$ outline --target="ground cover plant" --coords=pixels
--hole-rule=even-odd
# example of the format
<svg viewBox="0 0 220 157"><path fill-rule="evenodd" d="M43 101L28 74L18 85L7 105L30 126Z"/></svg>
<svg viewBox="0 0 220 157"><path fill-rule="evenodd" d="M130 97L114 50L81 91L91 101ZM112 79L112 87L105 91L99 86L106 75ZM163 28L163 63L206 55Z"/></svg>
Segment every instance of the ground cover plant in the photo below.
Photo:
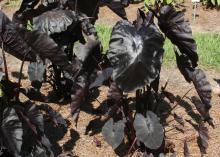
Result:
<svg viewBox="0 0 220 157"><path fill-rule="evenodd" d="M1 40L3 55L4 73L2 73L1 88L1 143L1 154L9 154L13 156L72 156L68 153L54 154L51 145L51 141L47 138L44 125L43 113L50 118L56 127L60 125L67 127L68 125L61 115L46 104L34 105L31 101L21 102L19 98L20 91L24 93L31 99L35 99L31 96L39 92L42 83L50 82L54 91L58 91L70 104L71 116L76 126L84 100L93 95L97 88L104 85L109 87L108 96L106 101L108 106L104 125L101 129L104 139L116 150L125 140L129 146L126 154L131 155L139 148L145 156L163 156L168 153L176 154L166 136L165 126L170 125L166 120L167 115L171 115L179 124L176 128L184 133L185 120L174 111L177 106L177 98L175 94L166 90L169 81L159 90L160 74L164 56L167 52L164 48L165 38L170 40L172 44L172 51L176 59L177 66L186 81L194 85L197 95L190 98L185 94L182 99L188 99L193 102L201 116L198 129L198 145L201 150L201 155L205 154L208 146L209 135L206 123L214 127L213 119L209 113L211 106L211 86L202 70L197 67L199 59L196 42L193 37L189 24L184 18L184 12L178 10L172 5L163 5L157 4L153 7L147 6L150 12L146 13L139 9L137 13L137 20L132 23L122 16L124 20L117 22L113 29L109 28L106 34L101 32L105 38L111 32L109 44L103 45L108 53L100 53L103 47L100 42L95 29L88 17L79 11L73 9L77 5L63 4L51 7L43 6L47 8L37 16L30 15L27 19L19 19L17 15L21 13L34 13L33 8L22 12L16 12L13 23L2 13ZM26 89L20 87L22 64L18 83L11 82L8 76L7 65L4 50L22 60L31 61L28 71L31 84L35 89L26 93ZM126 0L120 3L119 8L113 1L107 3L119 14L123 5L127 5ZM169 109L161 110L167 100L176 105ZM185 156L190 156L188 145L186 140L183 146ZM30 136L34 137L31 144L27 140ZM52 100L47 98L39 101L48 102ZM100 146L100 141L95 139L96 146ZM133 93L134 97L130 97L128 93ZM153 22L155 17L159 23ZM31 30L26 30L27 24ZM51 66L47 63L49 58Z"/></svg>

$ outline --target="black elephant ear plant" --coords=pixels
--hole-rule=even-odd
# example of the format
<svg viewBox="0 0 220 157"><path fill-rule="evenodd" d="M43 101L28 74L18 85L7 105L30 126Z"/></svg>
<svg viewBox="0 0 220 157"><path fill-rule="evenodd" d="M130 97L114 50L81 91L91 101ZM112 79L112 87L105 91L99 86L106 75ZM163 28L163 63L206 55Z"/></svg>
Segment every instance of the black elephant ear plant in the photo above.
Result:
<svg viewBox="0 0 220 157"><path fill-rule="evenodd" d="M175 9L172 5L160 6L156 11L150 8L147 14L138 9L137 16L137 20L132 23L126 20L119 21L113 28L109 45L109 49L107 55L113 69L112 78L112 82L109 89L108 95L108 99L109 108L107 121L103 127L102 133L107 143L111 145L116 150L123 142L128 141L130 148L128 154L132 153L139 148L144 151L145 156L159 156L167 153L167 144L166 133L164 127L164 119L161 119L162 115L158 112L158 107L165 98L169 98L170 102L174 102L176 98L173 94L165 90L164 86L159 92L159 81L164 52L163 46L166 38L170 39L174 46L174 52L176 56L177 65L187 82L193 82L196 90L200 98L192 97L191 100L195 105L202 117L201 124L204 128L200 130L199 137L203 148L207 150L207 145L208 135L208 131L202 122L207 122L214 127L209 111L211 107L211 86L202 70L196 68L198 63L198 57L196 43L192 36L192 32L188 22L184 18L184 13ZM166 114L174 116L174 119L184 127L184 119L180 116L170 110ZM134 98L129 97L130 93L136 92ZM183 145L187 155L187 142ZM154 22L157 17L158 26ZM172 148L173 156L176 156L175 152ZM205 139L203 134L207 135Z"/></svg>

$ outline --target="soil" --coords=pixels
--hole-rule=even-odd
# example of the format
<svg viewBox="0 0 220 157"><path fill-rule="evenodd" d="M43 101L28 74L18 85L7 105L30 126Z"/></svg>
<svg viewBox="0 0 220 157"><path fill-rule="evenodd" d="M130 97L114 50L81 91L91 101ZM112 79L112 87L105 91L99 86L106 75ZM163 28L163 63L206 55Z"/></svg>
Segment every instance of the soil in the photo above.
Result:
<svg viewBox="0 0 220 157"><path fill-rule="evenodd" d="M48 135L53 144L53 148L56 153L60 153L62 151L71 151L76 155L80 157L106 157L125 156L129 147L125 144L123 144L115 151L106 143L101 134L101 127L104 123L102 114L94 114L95 109L101 109L105 107L104 101L107 96L108 87L103 87L99 88L100 94L96 99L93 99L83 104L77 128L73 124L69 116L70 112L69 104L64 105L52 103L49 104L56 110L58 110L67 121L69 125L67 129L62 127L58 128L54 128L50 122L46 121ZM169 82L167 88L167 90L175 94L179 99L178 107L174 111L180 115L186 120L184 129L185 133L180 132L172 128L179 123L172 121L172 116L167 117L167 121L170 121L169 126L165 128L167 137L170 141L174 142L177 155L179 157L183 157L183 141L186 139L189 146L190 156L195 157L201 156L199 148L197 144L198 131L197 131L199 115L194 106L187 98L181 99L181 98L187 91L193 87L193 85L186 82L176 67L176 66L166 67L168 66L162 68L161 75L161 81L160 85L163 86L169 77ZM207 69L203 67L199 67L204 70L214 90L213 89L212 107L210 112L215 122L215 127L214 129L206 124L209 130L210 139L209 142L209 146L206 157L217 157L220 153L220 105L220 97L217 95L220 94L219 88L220 76L220 72L213 69ZM200 16L193 23L191 20L191 4L187 1L185 4L187 9L186 14L189 19L192 23L192 27L194 31L205 32L220 32L220 13L214 10L203 11L204 8L200 6L198 12ZM107 8L103 7L100 11L100 18L97 23L112 25L120 19ZM20 61L9 55L7 55L8 69L11 73L19 71L21 63ZM132 20L135 19L136 8L142 6L142 4L135 4L137 5L132 5L127 8L128 17ZM27 64L25 64L23 72L25 77L22 80L22 86L26 87L30 85L27 74ZM52 88L45 84L42 89L42 93L47 93ZM94 138L95 138L101 141L101 147L97 147L94 142ZM188 99L189 97L197 95L194 89L187 94ZM11 16L14 9L6 9L5 12ZM141 153L137 150L133 156L140 157ZM17 77L9 76L12 80L17 81ZM167 103L165 107L173 106L174 104ZM26 100L25 96L21 95L21 100Z"/></svg>
<svg viewBox="0 0 220 157"><path fill-rule="evenodd" d="M196 32L220 32L220 11L218 11L214 9L207 9L203 6L200 3L196 11L197 16L198 15L194 21L192 16L193 12L192 6L193 8L193 6L190 0L185 0L184 7L186 10L185 15L186 13L186 19L189 20L193 31ZM112 25L112 26L120 19L117 15L113 14L111 10L110 9L106 7L102 7L100 10L99 18L98 23ZM134 21L136 19L136 15L137 9L145 5L142 3L138 3L140 4L132 4L128 7L126 8L126 12L130 21Z"/></svg>

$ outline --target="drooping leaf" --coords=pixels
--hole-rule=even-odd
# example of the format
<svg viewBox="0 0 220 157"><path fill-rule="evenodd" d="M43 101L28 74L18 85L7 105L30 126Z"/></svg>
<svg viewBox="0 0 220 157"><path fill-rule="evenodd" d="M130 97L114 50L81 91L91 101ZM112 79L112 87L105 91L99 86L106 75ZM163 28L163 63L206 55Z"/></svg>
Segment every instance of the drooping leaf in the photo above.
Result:
<svg viewBox="0 0 220 157"><path fill-rule="evenodd" d="M185 122L184 124L184 119L180 116L175 113L174 112L174 116L173 114L175 120L180 124L183 126L184 126Z"/></svg>
<svg viewBox="0 0 220 157"><path fill-rule="evenodd" d="M198 143L201 151L203 154L206 154L206 151L208 147L208 143L209 137L210 139L208 132L208 128L203 124L205 123L200 123L198 130L199 135L198 139Z"/></svg>
<svg viewBox="0 0 220 157"><path fill-rule="evenodd" d="M192 77L192 81L202 102L205 106L205 107L207 110L211 108L211 98L212 98L211 94L212 90L211 85L208 81L204 72L200 69L197 69L193 72Z"/></svg>
<svg viewBox="0 0 220 157"><path fill-rule="evenodd" d="M28 72L30 82L31 81L38 81L42 82L44 78L45 66L42 60L40 58L36 61L38 62L31 62L28 67Z"/></svg>
<svg viewBox="0 0 220 157"><path fill-rule="evenodd" d="M3 46L4 48L4 50L17 58L21 60L25 59L24 58L24 56L26 56L26 60L31 61L35 60L30 52L29 54L30 50L26 42L24 42L23 37L17 30L17 29L16 25L12 23L8 17L1 11L0 12L0 31L1 35L0 42L1 46L3 41L4 44Z"/></svg>
<svg viewBox="0 0 220 157"><path fill-rule="evenodd" d="M158 76L160 72L161 62L162 64L163 51L163 47L164 39L162 35L157 28L153 23L149 24L149 22L144 19L143 22L142 27L137 30L136 27L127 21L121 21L116 24L113 29L111 36L109 51L107 55L114 69L113 74L113 79L122 90L126 92L141 88L146 85L150 85Z"/></svg>
<svg viewBox="0 0 220 157"><path fill-rule="evenodd" d="M112 118L110 118L105 124L102 129L102 134L107 142L107 143L111 145L113 149L116 149L122 142L124 138L124 129L125 125L123 120L117 121L119 122L114 122Z"/></svg>
<svg viewBox="0 0 220 157"><path fill-rule="evenodd" d="M184 157L190 157L190 155L188 145L186 139L184 142Z"/></svg>
<svg viewBox="0 0 220 157"><path fill-rule="evenodd" d="M134 123L134 127L136 132L137 139L145 144L146 147L152 149L158 149L161 145L164 139L164 131L162 126L159 121L159 119L157 116L157 115L150 111L147 111L146 115L146 119L142 114L137 113L135 117Z"/></svg>
<svg viewBox="0 0 220 157"><path fill-rule="evenodd" d="M9 108L4 109L3 113L3 117L1 125L1 133L3 136L5 140L6 145L7 143L7 148L12 152L13 156L18 157L20 156L22 144L23 142L23 137L22 139L23 133L22 123L20 120L17 114L13 108L7 107Z"/></svg>
<svg viewBox="0 0 220 157"><path fill-rule="evenodd" d="M194 70L191 65L190 62L189 57L183 54L179 55L177 50L175 47L174 50L176 57L177 66L181 73L184 77L187 82L191 82L192 80L192 74Z"/></svg>
<svg viewBox="0 0 220 157"><path fill-rule="evenodd" d="M196 47L196 43L192 36L192 31L189 25L189 21L188 23L184 18L184 13L181 11L176 11L174 7L170 5L166 5L166 6L161 7L160 12L159 10L158 24L163 33L170 39L172 43L178 47L181 53L187 55L191 61L192 66L195 67L197 66L198 57Z"/></svg>
<svg viewBox="0 0 220 157"><path fill-rule="evenodd" d="M25 30L24 34L24 38L30 47L31 46L33 52L37 53L40 57L45 59L45 58L49 59L52 63L58 66L63 70L71 74L73 74L81 68L81 63L77 62L72 62L74 63L70 64L67 56L65 52L61 50L61 48L55 43L53 39L48 36L47 34L37 31L27 32Z"/></svg>
<svg viewBox="0 0 220 157"><path fill-rule="evenodd" d="M91 83L89 88L91 89L92 88L101 86L103 83L105 81L110 78L113 72L113 69L111 68L107 68L101 71L98 71L97 74L97 76L95 80L93 80L95 81Z"/></svg>
<svg viewBox="0 0 220 157"><path fill-rule="evenodd" d="M197 110L201 115L203 119L204 120L208 122L210 126L211 125L214 129L214 125L211 117L209 113L209 109L207 109L207 108L200 100L200 99L195 96L194 95L191 99L193 103L196 107Z"/></svg>
<svg viewBox="0 0 220 157"><path fill-rule="evenodd" d="M66 31L70 25L76 25L77 23L77 17L75 13L75 12L68 10L50 10L52 11L48 11L33 19L33 30L38 30L42 32L46 33L49 35L56 33L60 33Z"/></svg>
<svg viewBox="0 0 220 157"><path fill-rule="evenodd" d="M4 47L6 51L7 52L11 54L17 58L21 60L32 61L32 62L36 61L36 53L37 55L38 53L41 58L46 58L53 62L55 65L59 66L64 70L71 74L74 74L79 68L80 70L80 63L74 61L74 65L69 63L67 55L59 47L47 34L38 32L39 31L33 31L31 32L26 29L22 27L18 27L8 19L6 15L4 15L0 10L0 15L3 15L3 20L7 20L3 22L4 24L0 39L2 44L3 41L4 43Z"/></svg>

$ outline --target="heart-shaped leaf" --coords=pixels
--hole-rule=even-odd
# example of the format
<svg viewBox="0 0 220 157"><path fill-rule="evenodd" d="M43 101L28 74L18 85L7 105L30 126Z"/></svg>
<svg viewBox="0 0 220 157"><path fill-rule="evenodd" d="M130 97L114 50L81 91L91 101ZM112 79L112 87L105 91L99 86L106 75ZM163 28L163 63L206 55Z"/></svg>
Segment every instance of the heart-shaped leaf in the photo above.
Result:
<svg viewBox="0 0 220 157"><path fill-rule="evenodd" d="M124 129L125 125L123 120L117 121L119 122L115 122L114 123L113 118L112 118L108 120L105 124L102 129L102 134L107 142L107 143L111 145L113 149L116 149L122 142L124 138Z"/></svg>
<svg viewBox="0 0 220 157"><path fill-rule="evenodd" d="M143 21L142 24L137 25L142 27L138 28L133 25L127 21L121 21L116 24L113 29L109 46L109 50L107 55L114 69L113 74L113 79L119 87L121 89L126 92L128 92L136 89L141 88L146 85L150 85L159 75L162 62L163 54L163 49L164 39L162 35L158 29L153 23L149 23L146 19L146 17L142 17Z"/></svg>
<svg viewBox="0 0 220 157"><path fill-rule="evenodd" d="M28 73L30 82L31 81L38 81L42 82L44 77L43 78L45 70L45 66L42 60L40 59L38 59L37 62L31 62L28 67Z"/></svg>
<svg viewBox="0 0 220 157"><path fill-rule="evenodd" d="M146 115L146 119L142 114L137 113L135 117L134 123L134 127L136 132L137 139L145 144L146 147L152 149L157 149L161 146L164 139L164 131L162 126L159 121L159 119L156 114L155 114L151 111L147 111Z"/></svg>
<svg viewBox="0 0 220 157"><path fill-rule="evenodd" d="M4 50L17 58L21 60L23 60L25 55L25 59L31 61L29 60L34 60L33 56L30 52L30 50L26 42L25 43L23 37L20 32L17 31L17 28L15 24L11 22L11 21L1 10L0 12L0 30L1 36L0 43L4 42Z"/></svg>
<svg viewBox="0 0 220 157"><path fill-rule="evenodd" d="M75 13L69 10L50 10L52 11L48 11L35 18L34 17L33 24L33 30L40 30L40 31L48 34L49 35L56 33L60 33L66 31L70 25L75 24L76 26L77 22L77 17Z"/></svg>

